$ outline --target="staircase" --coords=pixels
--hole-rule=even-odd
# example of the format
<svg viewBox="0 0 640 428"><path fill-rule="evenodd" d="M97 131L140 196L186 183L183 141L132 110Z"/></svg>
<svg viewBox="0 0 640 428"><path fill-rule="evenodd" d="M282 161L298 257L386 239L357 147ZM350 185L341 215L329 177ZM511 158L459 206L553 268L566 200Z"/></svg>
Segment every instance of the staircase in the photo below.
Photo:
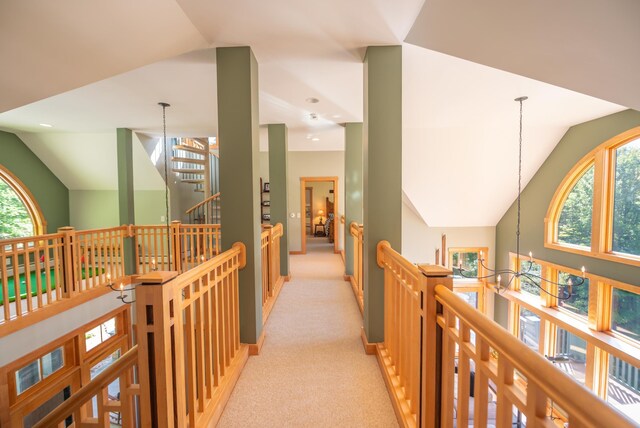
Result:
<svg viewBox="0 0 640 428"><path fill-rule="evenodd" d="M194 192L203 193L203 201L186 211L189 223L201 223L216 224L220 222L219 183L219 155L218 146L214 138L179 138L173 147L172 166L172 171L179 176L181 182L194 184Z"/></svg>

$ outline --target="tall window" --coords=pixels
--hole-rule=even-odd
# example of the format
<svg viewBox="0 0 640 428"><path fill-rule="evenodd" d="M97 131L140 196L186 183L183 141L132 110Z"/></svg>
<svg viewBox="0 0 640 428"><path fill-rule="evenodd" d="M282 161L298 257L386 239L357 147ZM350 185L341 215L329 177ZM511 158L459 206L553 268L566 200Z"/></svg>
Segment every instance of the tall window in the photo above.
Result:
<svg viewBox="0 0 640 428"><path fill-rule="evenodd" d="M9 172L0 166L0 239L6 239L37 235L44 232L44 221L38 206L28 191L20 181Z"/></svg>
<svg viewBox="0 0 640 428"><path fill-rule="evenodd" d="M557 189L549 207L545 222L545 247L640 266L640 126L617 136L602 144L584 157L569 173Z"/></svg>
<svg viewBox="0 0 640 428"><path fill-rule="evenodd" d="M612 251L640 256L640 139L637 139L615 150L615 171L613 217L613 230Z"/></svg>

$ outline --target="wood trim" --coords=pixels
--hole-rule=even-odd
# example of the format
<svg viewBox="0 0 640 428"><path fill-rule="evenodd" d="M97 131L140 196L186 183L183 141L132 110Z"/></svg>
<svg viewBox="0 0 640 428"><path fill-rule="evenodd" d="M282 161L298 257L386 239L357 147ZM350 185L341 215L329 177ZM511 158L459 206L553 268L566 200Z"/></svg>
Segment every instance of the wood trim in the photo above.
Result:
<svg viewBox="0 0 640 428"><path fill-rule="evenodd" d="M51 304L19 317L0 323L0 338L4 337L15 332L45 320L96 298L101 297L111 292L110 288L104 287L93 288L78 294L70 298L57 300Z"/></svg>
<svg viewBox="0 0 640 428"><path fill-rule="evenodd" d="M262 348L264 344L265 338L265 330L264 327L257 341L257 343L253 344L245 344L248 348L248 355L250 356L254 356L259 355Z"/></svg>
<svg viewBox="0 0 640 428"><path fill-rule="evenodd" d="M394 366L392 360L388 357L388 353L383 344L372 345L380 368L381 372L383 378L399 425L404 428L412 428L416 427L416 423L415 419L411 413L410 406L407 400L400 398L405 396L404 388L400 384L397 378L394 374Z"/></svg>
<svg viewBox="0 0 640 428"><path fill-rule="evenodd" d="M289 282L291 279L291 275L286 275L288 276L284 276L284 282Z"/></svg>
<svg viewBox="0 0 640 428"><path fill-rule="evenodd" d="M305 212L305 202L306 198L305 189L307 182L324 182L333 181L334 198L334 222L338 221L337 220L339 209L339 189L338 185L339 177L335 176L327 176L323 177L300 177L300 187L301 195L300 199L301 227L301 250L300 254L306 254L306 236L304 222L307 220L302 216ZM339 251L338 241L338 227L334 227L334 251Z"/></svg>
<svg viewBox="0 0 640 428"><path fill-rule="evenodd" d="M365 332L364 327L361 327L361 338L363 345L365 353L365 354L370 355L374 355L376 354L377 344L375 343L369 343Z"/></svg>
<svg viewBox="0 0 640 428"><path fill-rule="evenodd" d="M304 252L300 250L301 251L289 251L289 254L292 255L301 255L305 254Z"/></svg>
<svg viewBox="0 0 640 428"><path fill-rule="evenodd" d="M576 163L560 183L551 199L544 221L544 247L557 250L592 257L603 260L636 266L640 266L640 256L616 253L612 252L613 204L615 164L615 150L640 136L640 127L635 127L611 138L589 152ZM560 215L569 194L577 182L592 165L594 169L594 185L592 219L592 232L591 247L587 249L558 242L558 223Z"/></svg>
<svg viewBox="0 0 640 428"><path fill-rule="evenodd" d="M350 282L351 284L352 280L352 276L350 275L345 275L347 274L343 275L343 280L346 282Z"/></svg>

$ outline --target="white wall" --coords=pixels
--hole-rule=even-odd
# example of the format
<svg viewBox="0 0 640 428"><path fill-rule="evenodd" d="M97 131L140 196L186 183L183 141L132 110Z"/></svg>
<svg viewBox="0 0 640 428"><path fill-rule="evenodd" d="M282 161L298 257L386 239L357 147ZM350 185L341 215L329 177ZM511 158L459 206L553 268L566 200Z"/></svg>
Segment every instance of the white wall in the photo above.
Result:
<svg viewBox="0 0 640 428"><path fill-rule="evenodd" d="M492 269L495 265L495 226L477 227L429 227L405 202L402 209L402 255L412 263L434 263L436 248L441 248L442 234L446 234L447 248L458 247L488 247L489 253L487 263Z"/></svg>

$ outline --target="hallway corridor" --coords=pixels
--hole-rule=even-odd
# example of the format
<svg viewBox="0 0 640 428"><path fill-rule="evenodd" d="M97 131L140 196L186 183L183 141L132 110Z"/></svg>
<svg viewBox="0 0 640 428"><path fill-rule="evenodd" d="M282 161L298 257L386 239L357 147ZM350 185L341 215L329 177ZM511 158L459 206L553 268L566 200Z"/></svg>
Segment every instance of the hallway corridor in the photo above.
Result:
<svg viewBox="0 0 640 428"><path fill-rule="evenodd" d="M291 281L285 284L266 325L266 338L260 356L250 357L219 422L219 427L397 427L397 422L376 359L364 353L360 335L362 319L350 285L343 280L343 264L339 255L333 254L333 246L328 244L326 238L307 238L307 255L291 255Z"/></svg>

